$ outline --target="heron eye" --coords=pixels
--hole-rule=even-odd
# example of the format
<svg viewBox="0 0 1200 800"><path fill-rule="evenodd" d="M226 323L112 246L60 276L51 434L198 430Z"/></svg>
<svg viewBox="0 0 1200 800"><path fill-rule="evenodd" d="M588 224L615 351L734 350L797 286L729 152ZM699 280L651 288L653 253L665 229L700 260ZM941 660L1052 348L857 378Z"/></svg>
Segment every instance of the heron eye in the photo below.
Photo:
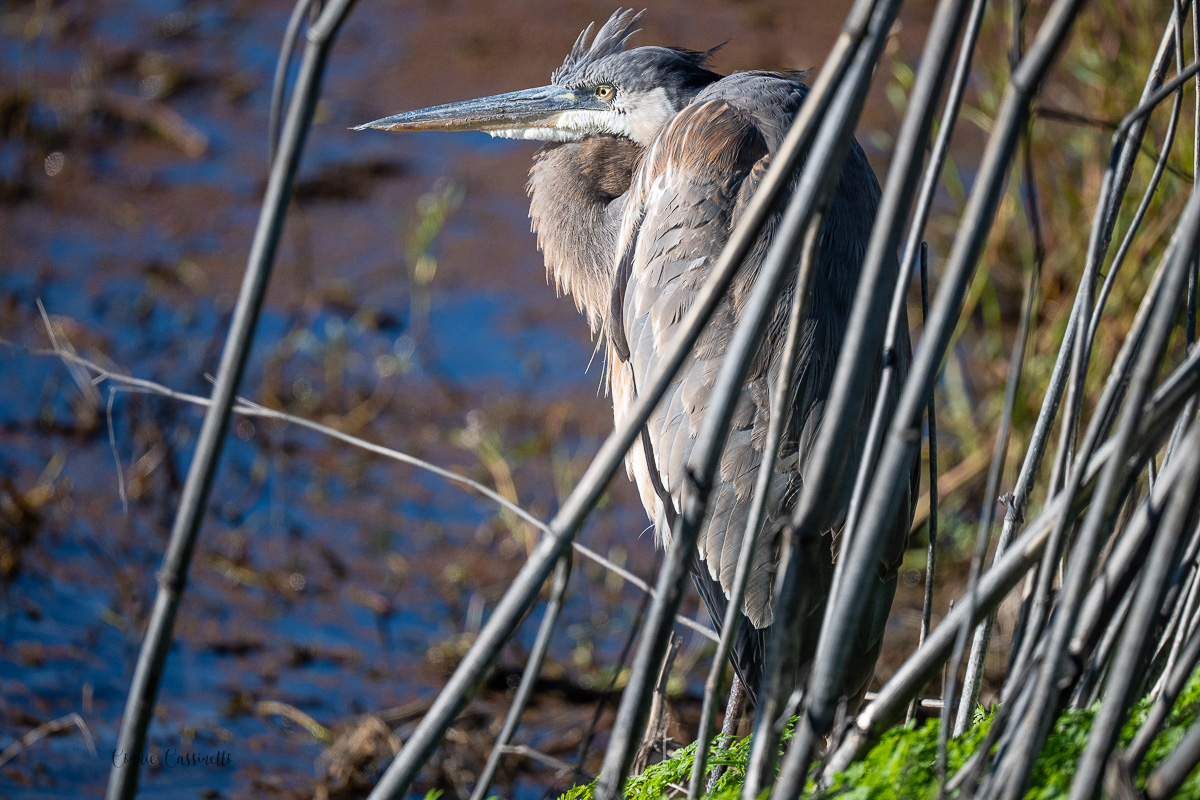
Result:
<svg viewBox="0 0 1200 800"><path fill-rule="evenodd" d="M612 85L604 84L599 86L595 90L595 96L601 100L606 101L611 99L615 93L615 89Z"/></svg>

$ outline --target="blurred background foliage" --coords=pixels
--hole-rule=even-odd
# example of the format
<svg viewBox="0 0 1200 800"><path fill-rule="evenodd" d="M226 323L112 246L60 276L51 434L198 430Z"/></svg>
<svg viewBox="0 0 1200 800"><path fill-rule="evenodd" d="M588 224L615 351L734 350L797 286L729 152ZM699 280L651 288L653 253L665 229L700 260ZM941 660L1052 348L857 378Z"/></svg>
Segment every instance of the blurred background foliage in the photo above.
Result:
<svg viewBox="0 0 1200 800"><path fill-rule="evenodd" d="M1105 0L1090 5L1077 21L1069 48L1052 74L1029 127L1037 189L1036 198L1045 250L1035 315L1014 417L1003 490L1008 491L1019 467L1048 382L1082 271L1102 176L1110 156L1113 132L1125 113L1137 105L1148 68L1158 47L1162 11L1131 0ZM975 280L968 293L952 353L945 365L938 398L939 461L943 466L942 514L953 540L973 538L993 432L1003 404L1003 392L1025 284L1035 256L1019 161L1014 166ZM1176 219L1193 187L1195 121L1186 100L1167 167L1147 212L1144 230L1134 241L1113 286L1094 346L1093 375L1102 374L1114 359L1149 280L1146 266L1155 264L1166 244L1169 220ZM996 7L989 13L972 85L955 136L972 140L972 126L982 136L988 134L1009 74L1007 47L1011 20ZM940 209L936 209L928 230L935 289L938 258L948 254L975 165L959 150L948 160ZM1117 222L1104 277L1152 174L1164 138L1170 102L1156 110ZM914 67L905 55L896 51L887 91L896 115L902 114ZM1084 423L1102 385L1093 379L1086 393ZM1163 369L1179 364L1184 353L1181 333ZM1040 504L1051 472L1046 464L1031 503ZM919 328L919 299L909 301L913 329ZM1039 4L1031 4L1028 27L1038 20Z"/></svg>

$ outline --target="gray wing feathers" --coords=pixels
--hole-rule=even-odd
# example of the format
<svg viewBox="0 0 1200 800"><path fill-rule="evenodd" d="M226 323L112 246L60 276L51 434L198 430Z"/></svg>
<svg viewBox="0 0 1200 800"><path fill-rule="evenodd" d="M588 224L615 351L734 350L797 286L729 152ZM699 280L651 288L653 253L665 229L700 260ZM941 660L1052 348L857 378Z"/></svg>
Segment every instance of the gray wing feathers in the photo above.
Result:
<svg viewBox="0 0 1200 800"><path fill-rule="evenodd" d="M732 229L766 171L773 151L807 91L797 82L760 73L744 73L715 83L673 120L648 149L631 186L618 252L632 254L620 314L636 386L648 381L709 274ZM775 474L768 491L763 540L757 548L743 609L757 628L771 623L778 530L800 490L806 459L817 437L830 384L880 190L860 148L853 146L822 232L820 262L793 382L795 397ZM734 577L768 429L771 383L776 379L790 297L782 297L765 342L739 398L697 549L711 576L727 594ZM693 443L729 342L777 219L772 220L647 425L656 467L677 508ZM910 514L903 514L881 568L885 589L903 552ZM873 612L862 633L867 645L877 646L883 624ZM864 418L855 446L860 448L877 385L867 391ZM827 532L829 564L818 566L824 581L832 568L832 531ZM907 330L899 357L905 369L909 358ZM890 607L891 593L885 592L876 606ZM659 539L669 539L670 532L659 528Z"/></svg>
<svg viewBox="0 0 1200 800"><path fill-rule="evenodd" d="M738 213L737 191L767 150L747 118L724 103L710 103L685 111L672 127L680 130L678 140L688 139L712 146L736 140L739 146L720 150L738 152L743 163L705 170L685 169L679 160L702 155L672 148L669 139L650 151L636 186L628 213L639 217L636 224L629 224L633 257L621 312L636 382L648 381L722 249ZM722 457L719 480L698 547L711 575L727 591L732 582L767 426L765 381L760 377L745 388L734 412L734 429ZM723 302L648 424L654 457L663 484L673 495L676 503L693 443L737 318L732 301ZM764 568L748 591L746 607L758 625L766 623L770 599L770 548L763 547L756 559ZM781 508L783 478L774 489L770 508ZM747 136L758 150L743 146ZM695 137L696 131L706 131L708 136Z"/></svg>

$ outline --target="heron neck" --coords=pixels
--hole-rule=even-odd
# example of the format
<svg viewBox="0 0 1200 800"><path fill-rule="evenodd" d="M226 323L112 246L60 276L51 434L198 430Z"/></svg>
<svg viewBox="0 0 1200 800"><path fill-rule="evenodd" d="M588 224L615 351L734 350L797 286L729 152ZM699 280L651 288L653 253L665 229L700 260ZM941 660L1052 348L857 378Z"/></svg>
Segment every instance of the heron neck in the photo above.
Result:
<svg viewBox="0 0 1200 800"><path fill-rule="evenodd" d="M531 169L527 189L531 199L530 216L549 274L553 275L558 291L570 294L588 321L594 336L600 330L609 307L615 268L615 250L626 198L632 175L643 149L635 143L623 138L596 136L577 142L548 144L538 151Z"/></svg>

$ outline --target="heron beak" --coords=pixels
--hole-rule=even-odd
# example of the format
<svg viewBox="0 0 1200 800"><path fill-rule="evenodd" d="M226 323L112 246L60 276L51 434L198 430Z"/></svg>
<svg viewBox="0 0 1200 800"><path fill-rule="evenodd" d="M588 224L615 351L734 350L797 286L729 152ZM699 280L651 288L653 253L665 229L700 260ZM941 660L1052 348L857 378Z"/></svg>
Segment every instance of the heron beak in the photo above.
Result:
<svg viewBox="0 0 1200 800"><path fill-rule="evenodd" d="M395 131L482 131L511 138L548 138L544 134L562 129L564 115L573 111L607 111L607 106L590 94L554 85L545 86L406 112L357 126L353 130L377 129Z"/></svg>

